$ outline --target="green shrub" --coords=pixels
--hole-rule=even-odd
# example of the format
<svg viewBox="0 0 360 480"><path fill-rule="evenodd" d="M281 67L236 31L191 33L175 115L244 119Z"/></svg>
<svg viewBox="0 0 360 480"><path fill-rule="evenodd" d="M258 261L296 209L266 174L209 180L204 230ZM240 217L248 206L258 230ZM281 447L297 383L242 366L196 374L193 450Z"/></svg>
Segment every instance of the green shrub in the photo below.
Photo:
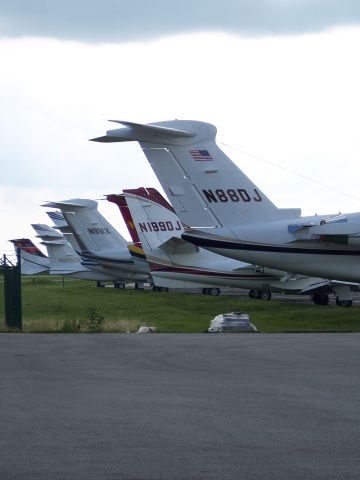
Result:
<svg viewBox="0 0 360 480"><path fill-rule="evenodd" d="M83 321L78 324L78 330L93 332L100 332L104 329L103 328L104 317L97 312L95 308L91 307L90 306L87 310L87 318Z"/></svg>
<svg viewBox="0 0 360 480"><path fill-rule="evenodd" d="M61 325L60 331L64 333L73 333L77 331L78 329L78 325L75 319L71 318L66 318L63 322L62 327Z"/></svg>

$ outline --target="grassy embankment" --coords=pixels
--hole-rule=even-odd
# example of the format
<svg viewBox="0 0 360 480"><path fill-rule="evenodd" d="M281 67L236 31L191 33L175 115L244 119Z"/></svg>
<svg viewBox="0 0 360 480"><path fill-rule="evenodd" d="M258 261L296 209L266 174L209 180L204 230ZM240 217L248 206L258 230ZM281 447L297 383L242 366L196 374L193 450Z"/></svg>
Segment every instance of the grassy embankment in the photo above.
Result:
<svg viewBox="0 0 360 480"><path fill-rule="evenodd" d="M123 290L111 288L95 288L95 282L66 279L63 287L61 278L45 277L24 278L22 291L23 305L23 332L83 332L90 331L117 332L136 331L140 325L149 325L156 326L160 332L202 332L206 331L212 318L217 314L238 311L249 313L250 319L257 327L260 332L339 332L360 331L360 307L342 308L334 305L322 306L278 300L266 301L253 300L232 295L223 295L212 297L189 293L157 293L149 291ZM0 317L0 332L8 331L4 325L4 319Z"/></svg>

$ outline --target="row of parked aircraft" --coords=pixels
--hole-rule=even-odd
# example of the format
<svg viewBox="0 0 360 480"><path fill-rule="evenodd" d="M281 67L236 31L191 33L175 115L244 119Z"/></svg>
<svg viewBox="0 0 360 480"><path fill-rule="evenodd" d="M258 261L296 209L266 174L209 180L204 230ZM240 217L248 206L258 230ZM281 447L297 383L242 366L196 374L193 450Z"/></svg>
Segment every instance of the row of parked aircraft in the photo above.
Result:
<svg viewBox="0 0 360 480"><path fill-rule="evenodd" d="M124 286L126 282L142 282L151 281L157 290L172 288L202 288L205 294L218 294L221 287L236 287L249 289L249 297L269 299L272 291L302 295L311 294L315 303L328 304L330 292L335 294L338 305L348 306L352 305L352 292L359 290L360 230L360 214L302 217L300 209L279 209L225 154L215 143L216 127L205 122L176 120L151 124L141 124L119 121L124 127L108 131L106 135L92 140L106 143L130 141L138 142L165 191L170 203L153 188L138 188L107 196L107 200L118 205L132 238L130 245L97 210L97 202L85 198L45 203L45 207L58 209L47 213L54 222L54 228L43 225L33 225L38 236L47 248L48 258L39 251L35 263L32 251L23 252L23 260L48 269L50 273L113 281L116 286Z"/></svg>

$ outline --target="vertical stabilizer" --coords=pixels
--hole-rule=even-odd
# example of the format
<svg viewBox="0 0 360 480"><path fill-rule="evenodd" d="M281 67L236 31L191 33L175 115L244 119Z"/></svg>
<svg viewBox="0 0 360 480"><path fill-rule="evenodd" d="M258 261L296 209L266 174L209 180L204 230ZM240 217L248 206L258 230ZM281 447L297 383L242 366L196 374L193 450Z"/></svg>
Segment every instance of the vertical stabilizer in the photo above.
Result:
<svg viewBox="0 0 360 480"><path fill-rule="evenodd" d="M82 266L80 257L72 248L68 242L64 239L59 239L57 240L45 240L42 242L45 246L47 250L49 256L50 262L50 274L59 275L63 275L77 272L81 272L87 270L86 268Z"/></svg>
<svg viewBox="0 0 360 480"><path fill-rule="evenodd" d="M128 189L124 190L124 197L129 209L132 221L145 252L151 251L166 243L170 238L177 237L180 239L183 228L171 205L154 189L137 188L139 189Z"/></svg>
<svg viewBox="0 0 360 480"><path fill-rule="evenodd" d="M32 224L33 229L36 231L36 236L42 240L42 244L46 247L48 253L50 264L50 274L58 275L62 273L62 275L86 270L81 264L81 258L74 250L70 244L66 240L63 235L54 229L44 224Z"/></svg>
<svg viewBox="0 0 360 480"><path fill-rule="evenodd" d="M21 273L24 275L33 275L39 273L45 273L49 272L50 264L48 257L29 239L25 238L15 239L10 240L14 247L16 252L18 248L20 249L21 267Z"/></svg>
<svg viewBox="0 0 360 480"><path fill-rule="evenodd" d="M134 223L133 219L129 210L127 203L123 194L111 194L106 196L107 200L117 205L119 209L127 228L131 238L134 244L139 248L141 243L136 229Z"/></svg>
<svg viewBox="0 0 360 480"><path fill-rule="evenodd" d="M82 251L88 251L95 252L113 250L127 247L127 242L117 231L100 213L97 209L97 202L92 200L84 199L76 199L57 202L50 202L42 205L46 207L59 208L72 231Z"/></svg>
<svg viewBox="0 0 360 480"><path fill-rule="evenodd" d="M230 159L215 143L216 129L213 125L204 122L175 120L147 125L134 124L127 122L120 122L126 127L108 131L106 136L92 140L103 142L107 138L113 142L131 141L138 140L150 164L158 178L177 214L185 226L209 228L222 226L227 227L281 219L285 215L270 200ZM286 211L287 216L299 215L298 211Z"/></svg>
<svg viewBox="0 0 360 480"><path fill-rule="evenodd" d="M13 239L9 241L14 244L15 251L18 247L20 249L21 253L26 253L37 256L42 258L46 258L46 257L42 251L29 239L25 238L20 238L22 239Z"/></svg>
<svg viewBox="0 0 360 480"><path fill-rule="evenodd" d="M80 252L81 248L75 237L71 228L70 228L61 211L50 211L46 212L49 217L54 223L56 229L63 234L65 238L76 252Z"/></svg>

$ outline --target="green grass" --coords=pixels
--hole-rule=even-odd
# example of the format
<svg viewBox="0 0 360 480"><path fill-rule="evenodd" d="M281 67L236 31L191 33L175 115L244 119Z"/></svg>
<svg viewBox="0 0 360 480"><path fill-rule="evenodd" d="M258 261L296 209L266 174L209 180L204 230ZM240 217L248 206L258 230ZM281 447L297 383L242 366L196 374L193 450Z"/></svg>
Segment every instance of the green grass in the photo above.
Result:
<svg viewBox="0 0 360 480"><path fill-rule="evenodd" d="M249 313L251 322L255 324L260 332L341 332L360 331L360 307L344 308L334 306L318 306L302 303L291 303L281 300L263 301L228 295L214 297L188 293L159 293L150 291L124 290L109 288L95 288L95 282L66 279L63 287L61 278L43 276L39 277L22 278L23 332L53 332L92 331L117 332L136 331L140 325L149 325L157 327L160 332L202 332L206 331L212 318L217 314L236 311ZM0 315L0 332L8 331L4 325L3 315ZM95 324L90 320L94 315L104 319Z"/></svg>

